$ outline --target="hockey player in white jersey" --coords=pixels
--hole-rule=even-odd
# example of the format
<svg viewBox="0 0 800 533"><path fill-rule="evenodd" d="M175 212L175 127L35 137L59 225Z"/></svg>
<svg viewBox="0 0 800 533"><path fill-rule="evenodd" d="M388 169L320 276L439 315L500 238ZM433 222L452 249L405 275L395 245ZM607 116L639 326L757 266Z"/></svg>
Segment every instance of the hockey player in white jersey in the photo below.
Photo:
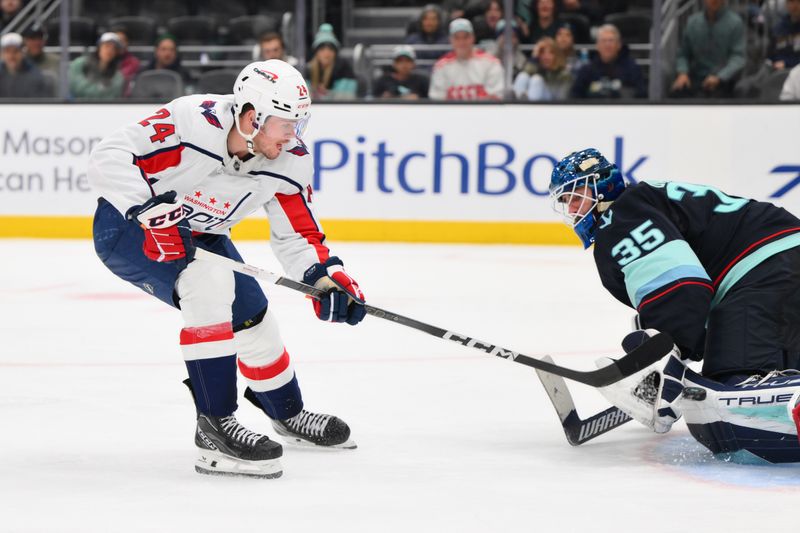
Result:
<svg viewBox="0 0 800 533"><path fill-rule="evenodd" d="M344 271L342 261L329 253L324 234L311 208L313 160L302 140L302 132L310 116L311 102L304 80L298 71L279 59L249 64L238 76L231 95L195 95L179 98L105 138L90 155L89 180L100 199L93 223L96 254L113 273L181 311L184 323L179 338L197 411L196 445L200 451L195 470L201 473L280 477L282 446L240 425L234 415L237 408L237 367L249 386L244 394L269 416L276 431L290 442L317 446L353 448L349 427L340 418L305 411L296 375L265 294L253 279L202 261L192 261L196 246L238 260L242 260L229 237L229 229L247 215L264 208L270 221L272 248L289 276L328 291L328 297L313 304L318 318L355 325L365 317L364 296L355 280Z"/></svg>

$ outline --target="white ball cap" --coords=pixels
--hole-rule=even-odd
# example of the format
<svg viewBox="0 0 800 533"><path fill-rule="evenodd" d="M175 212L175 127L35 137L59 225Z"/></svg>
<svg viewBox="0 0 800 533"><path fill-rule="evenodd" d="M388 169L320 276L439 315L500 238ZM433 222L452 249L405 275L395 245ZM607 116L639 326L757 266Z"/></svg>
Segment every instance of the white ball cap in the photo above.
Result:
<svg viewBox="0 0 800 533"><path fill-rule="evenodd" d="M408 58L412 60L416 60L416 55L413 47L406 45L399 45L394 48L392 54L393 59L396 59L400 57L404 57Z"/></svg>
<svg viewBox="0 0 800 533"><path fill-rule="evenodd" d="M112 32L104 32L98 40L98 45L109 42L114 43L118 47L122 47L122 42L120 38L116 33Z"/></svg>
<svg viewBox="0 0 800 533"><path fill-rule="evenodd" d="M472 34L474 33L473 26L471 22L467 19L463 18L457 18L452 21L449 26L449 34L452 35L459 32L466 32Z"/></svg>
<svg viewBox="0 0 800 533"><path fill-rule="evenodd" d="M7 47L13 47L22 48L23 44L23 40L21 34L11 32L4 35L0 38L0 49L3 49Z"/></svg>

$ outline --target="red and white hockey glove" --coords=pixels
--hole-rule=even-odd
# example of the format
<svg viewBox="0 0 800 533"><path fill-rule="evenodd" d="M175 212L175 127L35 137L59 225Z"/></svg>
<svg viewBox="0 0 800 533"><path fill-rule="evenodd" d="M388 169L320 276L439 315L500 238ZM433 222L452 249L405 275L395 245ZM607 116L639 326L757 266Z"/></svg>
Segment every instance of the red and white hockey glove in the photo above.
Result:
<svg viewBox="0 0 800 533"><path fill-rule="evenodd" d="M184 218L183 203L176 201L176 191L168 191L150 199L142 205L131 208L125 216L130 220L135 220L139 222L144 231L143 253L150 259L157 262L166 262L179 261L186 264L193 259L195 248L192 239L192 234L188 221Z"/></svg>
<svg viewBox="0 0 800 533"><path fill-rule="evenodd" d="M319 300L313 300L314 310L320 320L335 322L346 322L352 325L358 324L366 316L366 310L364 306L365 298L356 281L344 271L343 262L337 257L330 257L324 264L318 263L310 267L304 274L303 281L307 284L312 285L319 289L326 291L326 296Z"/></svg>

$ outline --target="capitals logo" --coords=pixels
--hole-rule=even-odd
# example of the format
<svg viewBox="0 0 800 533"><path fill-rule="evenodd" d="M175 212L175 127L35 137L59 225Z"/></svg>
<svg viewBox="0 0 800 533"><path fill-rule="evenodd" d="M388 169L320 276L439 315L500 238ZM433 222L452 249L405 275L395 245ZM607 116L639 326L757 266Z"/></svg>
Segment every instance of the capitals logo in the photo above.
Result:
<svg viewBox="0 0 800 533"><path fill-rule="evenodd" d="M202 114L208 123L217 128L224 129L219 119L216 114L214 107L217 102L210 100L204 102L199 106L205 110L202 113Z"/></svg>
<svg viewBox="0 0 800 533"><path fill-rule="evenodd" d="M298 144L292 148L287 151L297 156L301 157L309 154L307 147L301 139L297 138Z"/></svg>
<svg viewBox="0 0 800 533"><path fill-rule="evenodd" d="M277 74L254 67L255 72L269 81L275 84L278 79L279 78Z"/></svg>

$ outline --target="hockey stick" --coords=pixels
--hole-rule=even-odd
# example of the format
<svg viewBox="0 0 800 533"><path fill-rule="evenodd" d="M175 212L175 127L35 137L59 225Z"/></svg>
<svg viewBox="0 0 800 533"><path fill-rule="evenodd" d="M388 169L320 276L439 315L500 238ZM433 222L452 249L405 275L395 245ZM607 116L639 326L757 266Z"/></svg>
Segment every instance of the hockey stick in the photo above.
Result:
<svg viewBox="0 0 800 533"><path fill-rule="evenodd" d="M365 305L367 314L409 327L443 339L448 340L476 349L485 353L535 368L595 387L605 386L627 377L652 364L667 355L673 346L673 341L664 333L656 335L636 349L609 365L593 371L578 371L556 365L551 362L538 359L483 341L428 324L385 310L369 305ZM195 254L195 259L211 262L243 274L295 290L316 298L325 296L325 291L273 273L208 251L197 247Z"/></svg>
<svg viewBox="0 0 800 533"><path fill-rule="evenodd" d="M577 412L572 396L563 378L537 369L536 371L559 417L568 442L573 446L578 446L598 436L629 422L632 418L617 407L613 406L586 419L581 419ZM544 356L543 360L552 362L551 356Z"/></svg>

